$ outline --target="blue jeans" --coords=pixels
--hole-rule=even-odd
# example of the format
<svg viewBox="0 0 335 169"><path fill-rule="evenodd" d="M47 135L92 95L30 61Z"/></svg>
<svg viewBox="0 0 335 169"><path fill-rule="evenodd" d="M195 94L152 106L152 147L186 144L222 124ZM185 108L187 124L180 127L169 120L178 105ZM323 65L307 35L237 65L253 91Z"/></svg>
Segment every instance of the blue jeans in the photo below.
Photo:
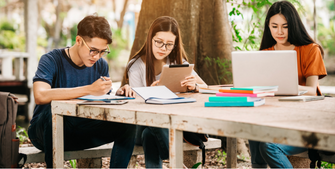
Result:
<svg viewBox="0 0 335 169"><path fill-rule="evenodd" d="M145 155L145 162L146 168L162 168L162 160L170 158L169 157L169 130L167 129L162 128L148 127L138 126L137 136L139 137L140 135Z"/></svg>
<svg viewBox="0 0 335 169"><path fill-rule="evenodd" d="M110 168L127 168L130 159L132 154L135 142L135 136L136 126L119 123L110 122L74 117L68 117L64 116L64 151L70 151L81 150L98 146L115 141L114 142L110 163ZM52 135L52 116L50 107L45 109L39 116L30 126L28 130L28 134L31 141L35 147L45 152L45 160L48 168L53 168Z"/></svg>
<svg viewBox="0 0 335 169"><path fill-rule="evenodd" d="M293 155L301 153L308 150L307 148L297 147L274 143L269 143L254 141L249 140L249 144L251 155L252 168L267 168L267 164L272 168L293 168L293 167L290 162L286 156L287 155Z"/></svg>

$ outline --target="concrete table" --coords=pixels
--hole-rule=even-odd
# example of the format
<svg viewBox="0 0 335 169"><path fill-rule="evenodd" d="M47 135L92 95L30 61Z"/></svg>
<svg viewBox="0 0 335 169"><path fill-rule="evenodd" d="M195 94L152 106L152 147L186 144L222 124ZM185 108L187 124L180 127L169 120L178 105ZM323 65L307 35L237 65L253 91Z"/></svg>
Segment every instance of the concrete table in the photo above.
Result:
<svg viewBox="0 0 335 169"><path fill-rule="evenodd" d="M182 131L187 131L203 133L229 137L228 142L228 168L236 168L236 142L234 138L242 138L260 141L280 143L289 145L314 148L324 150L335 151L335 98L325 98L325 100L308 102L279 102L277 97L267 97L265 104L259 107L204 107L204 102L208 100L208 97L214 95L186 93L178 96L191 97L196 98L197 102L192 103L165 105L157 105L145 104L143 100L138 97L134 100L130 100L128 104L122 105L76 105L81 100L52 101L54 167L58 168L62 168L64 159L63 144L63 116L72 116L116 122L142 125L166 128L170 129L170 168L182 168L183 159L182 140Z"/></svg>

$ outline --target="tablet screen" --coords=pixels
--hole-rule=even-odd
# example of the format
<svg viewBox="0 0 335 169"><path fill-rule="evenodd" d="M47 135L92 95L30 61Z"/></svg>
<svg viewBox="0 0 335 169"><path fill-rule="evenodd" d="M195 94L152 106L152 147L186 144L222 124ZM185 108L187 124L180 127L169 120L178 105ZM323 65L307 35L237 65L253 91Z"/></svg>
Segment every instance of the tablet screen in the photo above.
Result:
<svg viewBox="0 0 335 169"><path fill-rule="evenodd" d="M181 86L181 82L187 77L191 75L193 70L194 64L183 64L181 65L164 65L162 71L159 83L158 86L164 85L168 88L173 92L185 92L187 91L187 87L186 86L184 87Z"/></svg>

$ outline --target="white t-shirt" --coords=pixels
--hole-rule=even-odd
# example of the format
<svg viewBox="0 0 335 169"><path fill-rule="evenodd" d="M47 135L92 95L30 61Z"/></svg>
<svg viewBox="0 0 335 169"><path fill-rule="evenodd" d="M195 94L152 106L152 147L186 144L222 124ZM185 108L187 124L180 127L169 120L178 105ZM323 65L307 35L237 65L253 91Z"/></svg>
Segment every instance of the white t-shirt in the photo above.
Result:
<svg viewBox="0 0 335 169"><path fill-rule="evenodd" d="M141 58L138 58L130 68L128 72L129 81L129 85L132 87L146 87L146 69L145 63L144 63ZM168 56L166 65L170 65L170 62ZM161 74L160 74L156 76L156 80L159 80ZM190 64L185 60L183 59L183 64ZM192 74L193 75L197 75L197 74L193 69ZM135 60L133 59L128 63L131 63Z"/></svg>

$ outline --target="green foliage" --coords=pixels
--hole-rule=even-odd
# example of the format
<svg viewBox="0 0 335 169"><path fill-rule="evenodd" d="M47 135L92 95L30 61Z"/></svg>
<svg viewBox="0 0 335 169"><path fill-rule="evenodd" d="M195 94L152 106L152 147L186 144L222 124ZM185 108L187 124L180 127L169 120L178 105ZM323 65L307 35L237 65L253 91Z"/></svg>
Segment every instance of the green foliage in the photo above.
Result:
<svg viewBox="0 0 335 169"><path fill-rule="evenodd" d="M5 30L15 32L14 26L9 22L9 21L6 20L2 21L0 25L0 29L1 31Z"/></svg>
<svg viewBox="0 0 335 169"><path fill-rule="evenodd" d="M4 1L0 1L0 7L4 7L6 4L6 2Z"/></svg>
<svg viewBox="0 0 335 169"><path fill-rule="evenodd" d="M330 22L330 26L331 27L327 28L322 24L318 24L318 40L319 40L321 44L324 48L329 50L329 56L334 56L335 54L335 30L334 21L332 21Z"/></svg>
<svg viewBox="0 0 335 169"><path fill-rule="evenodd" d="M217 161L218 162L224 165L226 165L226 162L227 154L223 151L218 150L216 156L215 154L215 158Z"/></svg>
<svg viewBox="0 0 335 169"><path fill-rule="evenodd" d="M322 161L321 164L321 168L335 168L335 164Z"/></svg>
<svg viewBox="0 0 335 169"><path fill-rule="evenodd" d="M110 46L110 52L107 56L107 59L113 59L117 58L117 57L121 51L122 50L126 48L127 44L126 40L122 38L122 33L121 29L119 29L113 30L112 28L113 37L112 35L112 37L113 41L111 45Z"/></svg>
<svg viewBox="0 0 335 169"><path fill-rule="evenodd" d="M75 159L73 160L69 160L70 164L72 168L77 168L76 165L77 165L77 161Z"/></svg>
<svg viewBox="0 0 335 169"><path fill-rule="evenodd" d="M28 141L28 135L26 129L19 126L16 126L20 129L16 131L16 135L19 139L20 140L20 144L24 143L24 142Z"/></svg>
<svg viewBox="0 0 335 169"><path fill-rule="evenodd" d="M72 45L75 44L76 40L76 38L78 30L77 28L77 24L76 24L70 29L71 39L71 43Z"/></svg>
<svg viewBox="0 0 335 169"><path fill-rule="evenodd" d="M226 59L217 57L218 58L211 58L207 56L206 56L204 60L207 67L212 67L217 70L213 71L217 74L214 75L216 76L211 78L218 84L230 83L230 79L232 79L232 74L230 71L231 64L231 60ZM222 83L223 82L225 83Z"/></svg>
<svg viewBox="0 0 335 169"><path fill-rule="evenodd" d="M240 161L245 161L249 160L249 157L245 157L244 155L237 155L237 159L242 160Z"/></svg>
<svg viewBox="0 0 335 169"><path fill-rule="evenodd" d="M242 17L242 19L248 23L246 28L238 28L237 25L242 25L239 23L237 24L233 19L231 20L232 34L232 38L234 43L233 45L235 50L257 50L259 47L261 39L260 35L263 31L263 23L266 16L266 7L272 4L269 0L252 0L247 2L244 0L242 2L240 5L237 0L230 0L226 1L231 4L233 7L231 12L229 12L229 16L232 18L240 16ZM241 8L246 11L251 11L253 12L250 18L245 18L241 12Z"/></svg>
<svg viewBox="0 0 335 169"><path fill-rule="evenodd" d="M251 0L249 1L243 0L241 4L239 0L227 0L227 3L230 3L233 7L229 14L230 18L235 18L242 17L243 21L247 23L244 28L238 28L238 25L243 25L240 23L236 23L236 21L232 19L231 22L232 32L233 46L235 50L258 50L260 45L264 27L264 23L268 9L272 4L279 0ZM296 6L298 11L302 11L304 9L298 0L288 0ZM241 11L242 8L245 11L251 11L251 18L245 18Z"/></svg>
<svg viewBox="0 0 335 169"><path fill-rule="evenodd" d="M11 23L5 19L2 19L0 23L0 48L13 49L21 51L24 51L25 47L25 38L23 34L17 34L12 23Z"/></svg>
<svg viewBox="0 0 335 169"><path fill-rule="evenodd" d="M192 169L195 169L199 167L202 163L200 162L197 163L192 166Z"/></svg>

